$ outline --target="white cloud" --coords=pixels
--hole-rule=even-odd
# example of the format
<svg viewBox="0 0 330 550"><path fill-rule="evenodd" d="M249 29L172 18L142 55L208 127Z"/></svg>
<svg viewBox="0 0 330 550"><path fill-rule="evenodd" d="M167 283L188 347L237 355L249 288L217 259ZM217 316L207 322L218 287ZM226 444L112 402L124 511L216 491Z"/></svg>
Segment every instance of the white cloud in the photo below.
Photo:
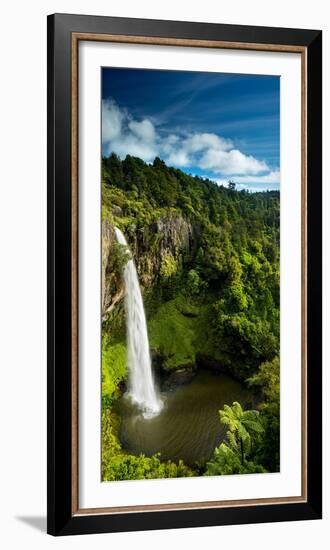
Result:
<svg viewBox="0 0 330 550"><path fill-rule="evenodd" d="M280 171L272 171L267 174L252 176L233 176L226 179L213 179L217 184L228 188L229 181L234 181L238 189L248 189L251 191L257 191L269 189L276 189L280 183Z"/></svg>
<svg viewBox="0 0 330 550"><path fill-rule="evenodd" d="M185 148L191 152L197 152L210 149L223 151L227 151L232 149L233 145L232 141L218 136L216 134L206 133L197 133L184 140L183 145Z"/></svg>
<svg viewBox="0 0 330 550"><path fill-rule="evenodd" d="M114 152L124 159L128 154L142 158L145 162L151 162L156 156L160 156L167 164L183 168L191 166L199 168L209 172L215 176L233 176L238 183L255 183L259 178L263 178L264 183L270 183L279 178L279 172L271 172L268 166L265 162L250 155L246 155L234 147L233 141L226 139L213 133L200 133L196 132L189 135L169 134L163 134L157 130L153 123L147 118L140 121L136 120L125 109L120 109L112 99L103 101L102 108L102 143L106 154Z"/></svg>
<svg viewBox="0 0 330 550"><path fill-rule="evenodd" d="M149 143L153 143L156 138L156 133L153 124L147 118L139 122L133 120L128 123L129 128L135 136Z"/></svg>
<svg viewBox="0 0 330 550"><path fill-rule="evenodd" d="M127 154L139 157L148 162L153 160L159 152L156 143L156 133L153 124L148 120L136 121L131 117L127 111L120 109L113 100L106 100L102 102L102 143L106 144L107 152L114 152L124 159Z"/></svg>
<svg viewBox="0 0 330 550"><path fill-rule="evenodd" d="M109 146L109 152L115 152L120 158L124 159L127 154L138 157L142 159L147 162L151 162L158 154L158 150L155 145L155 144L151 142L143 141L137 136L133 134L126 134L128 135L122 136L118 139L112 141Z"/></svg>
<svg viewBox="0 0 330 550"><path fill-rule="evenodd" d="M252 156L248 156L235 149L225 152L218 149L208 149L201 159L200 164L201 168L211 170L216 173L227 175L259 174L269 170L269 169L266 163L258 160Z"/></svg>
<svg viewBox="0 0 330 550"><path fill-rule="evenodd" d="M187 153L188 152L181 148L176 151L172 151L166 159L167 164L172 165L174 165L180 167L187 167L191 166L191 162L192 162Z"/></svg>
<svg viewBox="0 0 330 550"><path fill-rule="evenodd" d="M280 172L278 171L272 171L267 174L256 176L258 177L252 176L239 176L235 177L235 182L244 184L247 183L276 183L276 184L280 182Z"/></svg>
<svg viewBox="0 0 330 550"><path fill-rule="evenodd" d="M125 115L124 111L120 110L116 104L112 100L102 102L102 143L108 143L117 138L121 135L122 130L122 126Z"/></svg>

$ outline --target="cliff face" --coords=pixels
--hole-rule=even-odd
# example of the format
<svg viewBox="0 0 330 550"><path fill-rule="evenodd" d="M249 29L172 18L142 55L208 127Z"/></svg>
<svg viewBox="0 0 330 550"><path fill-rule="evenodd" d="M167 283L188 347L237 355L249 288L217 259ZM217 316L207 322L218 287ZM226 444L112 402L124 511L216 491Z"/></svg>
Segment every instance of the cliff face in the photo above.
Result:
<svg viewBox="0 0 330 550"><path fill-rule="evenodd" d="M111 300L109 284L106 284L106 272L110 266L111 262L111 249L113 248L113 244L115 236L114 234L113 227L107 219L102 224L102 279L101 283L102 291L102 312L105 312L110 303Z"/></svg>
<svg viewBox="0 0 330 550"><path fill-rule="evenodd" d="M135 241L132 248L138 271L141 285L147 288L153 284L156 280L169 278L181 267L186 255L191 253L194 247L197 235L195 229L192 224L176 213L169 213L158 220L142 232L136 232Z"/></svg>
<svg viewBox="0 0 330 550"><path fill-rule="evenodd" d="M136 264L141 286L146 289L150 288L156 281L168 279L181 268L186 256L191 254L195 249L199 234L199 229L174 211L161 217L150 226L146 226L141 230L130 227L125 236L128 242ZM102 225L102 314L103 320L107 319L114 306L123 298L124 292L120 274L115 272L114 253L116 240L114 227L109 220L105 220Z"/></svg>
<svg viewBox="0 0 330 550"><path fill-rule="evenodd" d="M102 224L102 279L101 283L102 293L101 299L102 309L102 321L106 320L116 304L121 300L124 294L124 289L119 276L115 269L114 248L116 240L114 229L114 227L107 218Z"/></svg>

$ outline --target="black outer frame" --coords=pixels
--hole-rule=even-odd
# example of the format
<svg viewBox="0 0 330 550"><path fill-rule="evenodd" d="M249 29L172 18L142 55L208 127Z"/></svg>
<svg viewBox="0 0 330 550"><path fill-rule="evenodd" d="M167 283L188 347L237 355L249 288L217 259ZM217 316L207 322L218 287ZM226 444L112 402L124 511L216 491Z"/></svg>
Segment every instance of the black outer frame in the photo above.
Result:
<svg viewBox="0 0 330 550"><path fill-rule="evenodd" d="M65 535L204 526L315 519L322 518L322 373L321 369L322 351L322 143L322 31L200 23L61 14L48 15L48 147L48 198L47 203L48 225L48 252L47 256L48 278L48 379L47 383L48 401L48 427L47 532L52 535ZM307 503L294 503L238 506L234 507L86 515L72 516L71 455L72 444L71 431L71 247L71 32L105 34L117 34L141 36L300 46L307 47L307 274L307 438L308 444L307 487Z"/></svg>

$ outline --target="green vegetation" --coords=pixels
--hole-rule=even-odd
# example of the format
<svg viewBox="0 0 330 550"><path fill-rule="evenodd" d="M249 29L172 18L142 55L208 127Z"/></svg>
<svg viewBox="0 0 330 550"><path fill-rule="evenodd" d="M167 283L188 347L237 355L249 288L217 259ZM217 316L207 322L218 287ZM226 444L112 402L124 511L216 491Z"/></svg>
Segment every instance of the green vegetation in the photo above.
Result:
<svg viewBox="0 0 330 550"><path fill-rule="evenodd" d="M264 427L264 444L258 449L258 458L265 466L270 471L278 471L280 460L280 365L279 358L275 357L272 362L266 362L261 364L257 373L247 381L251 386L260 388L262 395L262 402L260 406L260 411Z"/></svg>
<svg viewBox="0 0 330 550"><path fill-rule="evenodd" d="M127 454L121 448L117 433L118 425L118 420L109 407L104 406L102 412L102 471L101 473L103 481L125 480L150 479L188 477L193 476L194 472L180 461L176 464L170 461L162 462L159 454L148 457L142 454L138 456Z"/></svg>
<svg viewBox="0 0 330 550"><path fill-rule="evenodd" d="M248 410L244 411L238 402L234 402L232 406L224 405L224 409L219 411L220 421L228 428L227 437L228 443L223 442L215 451L213 460L208 463L205 475L222 475L246 473L261 473L266 471L262 465L255 463L256 451L262 440L262 435L264 431L262 420L258 411L254 410Z"/></svg>
<svg viewBox="0 0 330 550"><path fill-rule="evenodd" d="M195 357L213 344L208 341L205 329L210 321L210 307L199 303L195 303L191 300L180 294L177 298L161 304L157 311L148 324L149 336L151 349L157 350L163 361L163 368L166 370L175 370L185 366L193 365L197 362Z"/></svg>
<svg viewBox="0 0 330 550"><path fill-rule="evenodd" d="M129 155L122 162L114 153L102 161L102 219L120 228L124 232L135 260L144 297L151 351L162 371L182 371L205 366L219 369L238 378L255 392L258 411L243 411L238 402L225 409L219 417L228 428L226 440L219 445L205 470L205 475L279 471L279 225L280 205L279 192L250 193L236 190L234 181L227 189L209 180L191 176L167 165L157 157L151 165ZM105 317L102 329L102 399L103 405L102 476L103 480L160 477L174 477L193 474L192 470L182 464L164 463L158 454L151 457L129 455L122 450L118 437L118 421L113 414L113 403L123 392L127 378L124 311L122 301L118 301ZM121 285L121 270L127 258L126 250L113 242L105 277L110 295L115 295ZM237 417L235 423L229 410Z"/></svg>
<svg viewBox="0 0 330 550"><path fill-rule="evenodd" d="M113 401L118 395L118 390L120 383L124 381L127 375L126 362L126 348L124 344L120 342L121 343L116 343L110 346L104 346L102 352L102 393L103 401L110 405L111 405Z"/></svg>

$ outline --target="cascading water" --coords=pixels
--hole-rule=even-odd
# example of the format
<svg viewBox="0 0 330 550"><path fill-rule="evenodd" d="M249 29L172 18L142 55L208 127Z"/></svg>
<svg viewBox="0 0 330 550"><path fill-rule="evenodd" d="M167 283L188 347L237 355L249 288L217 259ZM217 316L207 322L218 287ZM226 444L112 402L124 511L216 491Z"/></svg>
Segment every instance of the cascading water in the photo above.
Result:
<svg viewBox="0 0 330 550"><path fill-rule="evenodd" d="M154 382L152 371L146 320L141 293L136 268L132 258L127 261L123 273L125 288L125 303L127 334L128 360L129 376L129 394L131 398L142 410L145 417L154 416L158 414L162 407L162 403L157 393ZM115 228L116 237L119 244L128 246L125 238L122 232L117 228Z"/></svg>

